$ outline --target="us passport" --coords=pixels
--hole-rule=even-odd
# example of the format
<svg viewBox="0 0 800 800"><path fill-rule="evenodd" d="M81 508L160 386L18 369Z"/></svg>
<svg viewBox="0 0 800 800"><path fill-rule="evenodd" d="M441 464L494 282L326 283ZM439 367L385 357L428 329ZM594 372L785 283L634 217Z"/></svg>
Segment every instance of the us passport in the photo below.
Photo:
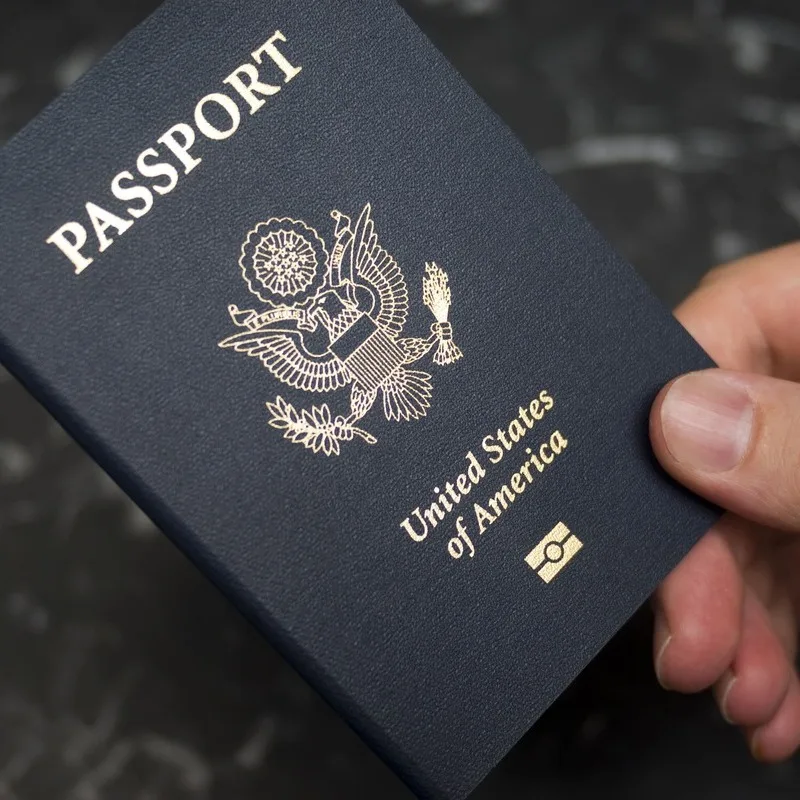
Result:
<svg viewBox="0 0 800 800"><path fill-rule="evenodd" d="M388 0L172 0L0 152L0 349L3 362L78 441L422 798L463 798L483 779L711 525L717 513L668 480L653 461L647 439L647 412L658 389L676 375L712 363L397 6Z"/></svg>

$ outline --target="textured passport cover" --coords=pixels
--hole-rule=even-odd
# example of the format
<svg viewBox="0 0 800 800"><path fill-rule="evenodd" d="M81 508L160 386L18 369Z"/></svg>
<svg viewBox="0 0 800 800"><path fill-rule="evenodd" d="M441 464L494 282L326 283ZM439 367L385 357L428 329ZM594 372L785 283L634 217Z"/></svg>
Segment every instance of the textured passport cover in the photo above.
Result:
<svg viewBox="0 0 800 800"><path fill-rule="evenodd" d="M678 373L709 365L708 359L394 4L377 0L172 0L0 153L0 351L7 366L421 796L458 798L470 791L533 723L710 525L716 513L667 480L652 461L645 431L648 408L658 388Z"/></svg>

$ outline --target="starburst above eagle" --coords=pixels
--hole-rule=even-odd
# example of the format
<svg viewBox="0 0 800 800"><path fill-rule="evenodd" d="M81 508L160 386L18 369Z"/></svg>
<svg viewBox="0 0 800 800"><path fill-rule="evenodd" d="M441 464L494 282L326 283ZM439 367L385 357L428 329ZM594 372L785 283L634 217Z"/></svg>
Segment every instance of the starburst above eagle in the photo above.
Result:
<svg viewBox="0 0 800 800"><path fill-rule="evenodd" d="M331 392L350 386L350 415L333 416L327 404L300 411L281 397L267 404L271 426L284 431L285 438L318 452L339 455L340 443L358 438L374 445L375 437L355 425L380 401L385 417L391 421L413 421L426 415L432 397L432 376L427 372L409 367L434 350L433 361L438 365L452 364L463 356L453 340L449 314L452 297L447 274L435 263L428 263L423 281L423 301L435 317L428 338L402 337L409 310L409 296L405 278L396 261L379 243L369 203L355 222L336 209L330 214L335 222L334 245L330 253L322 237L306 223L288 218L273 218L254 227L244 244L239 264L248 289L266 305L263 309L240 310L236 305L229 306L230 317L239 330L218 345L259 359L276 379L295 389L316 393Z"/></svg>

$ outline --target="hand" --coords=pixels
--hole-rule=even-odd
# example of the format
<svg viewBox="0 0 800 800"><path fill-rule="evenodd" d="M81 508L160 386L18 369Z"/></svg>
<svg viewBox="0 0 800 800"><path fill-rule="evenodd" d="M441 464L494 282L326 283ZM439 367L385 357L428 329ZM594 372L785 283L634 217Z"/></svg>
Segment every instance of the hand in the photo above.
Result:
<svg viewBox="0 0 800 800"><path fill-rule="evenodd" d="M663 389L652 408L651 437L657 457L666 470L687 487L726 509L727 513L666 580L655 595L656 617L654 652L657 676L664 687L681 692L696 692L712 687L724 718L744 729L754 756L769 763L787 758L800 746L800 681L795 667L800 613L800 382L800 319L800 245L791 245L713 271L675 314L722 368L682 376Z"/></svg>

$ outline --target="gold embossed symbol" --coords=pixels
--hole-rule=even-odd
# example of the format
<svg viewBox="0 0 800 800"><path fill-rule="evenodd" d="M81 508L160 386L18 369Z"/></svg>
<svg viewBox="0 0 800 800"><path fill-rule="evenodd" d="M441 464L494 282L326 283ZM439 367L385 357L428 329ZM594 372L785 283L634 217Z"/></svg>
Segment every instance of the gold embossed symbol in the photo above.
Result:
<svg viewBox="0 0 800 800"><path fill-rule="evenodd" d="M548 584L554 579L582 548L583 544L566 526L563 522L559 522L533 549L525 558L526 563Z"/></svg>
<svg viewBox="0 0 800 800"><path fill-rule="evenodd" d="M404 275L394 258L379 243L369 203L355 222L336 209L330 214L335 223L333 247L330 252L319 233L303 221L276 217L257 225L247 236L239 262L248 290L266 305L259 309L241 310L233 304L227 310L239 331L220 342L218 346L258 358L274 377L292 388L315 393L333 392L350 385L350 413L335 416L327 403L299 409L280 396L266 404L270 415L269 423L290 441L326 455L340 455L342 443L356 439L375 445L375 437L357 425L379 398L387 421L413 421L426 415L432 393L431 374L408 367L434 351L432 361L439 366L452 364L462 357L450 324L451 291L447 274L435 263L426 263L421 299L434 316L429 337L402 337L409 310L409 297Z"/></svg>

